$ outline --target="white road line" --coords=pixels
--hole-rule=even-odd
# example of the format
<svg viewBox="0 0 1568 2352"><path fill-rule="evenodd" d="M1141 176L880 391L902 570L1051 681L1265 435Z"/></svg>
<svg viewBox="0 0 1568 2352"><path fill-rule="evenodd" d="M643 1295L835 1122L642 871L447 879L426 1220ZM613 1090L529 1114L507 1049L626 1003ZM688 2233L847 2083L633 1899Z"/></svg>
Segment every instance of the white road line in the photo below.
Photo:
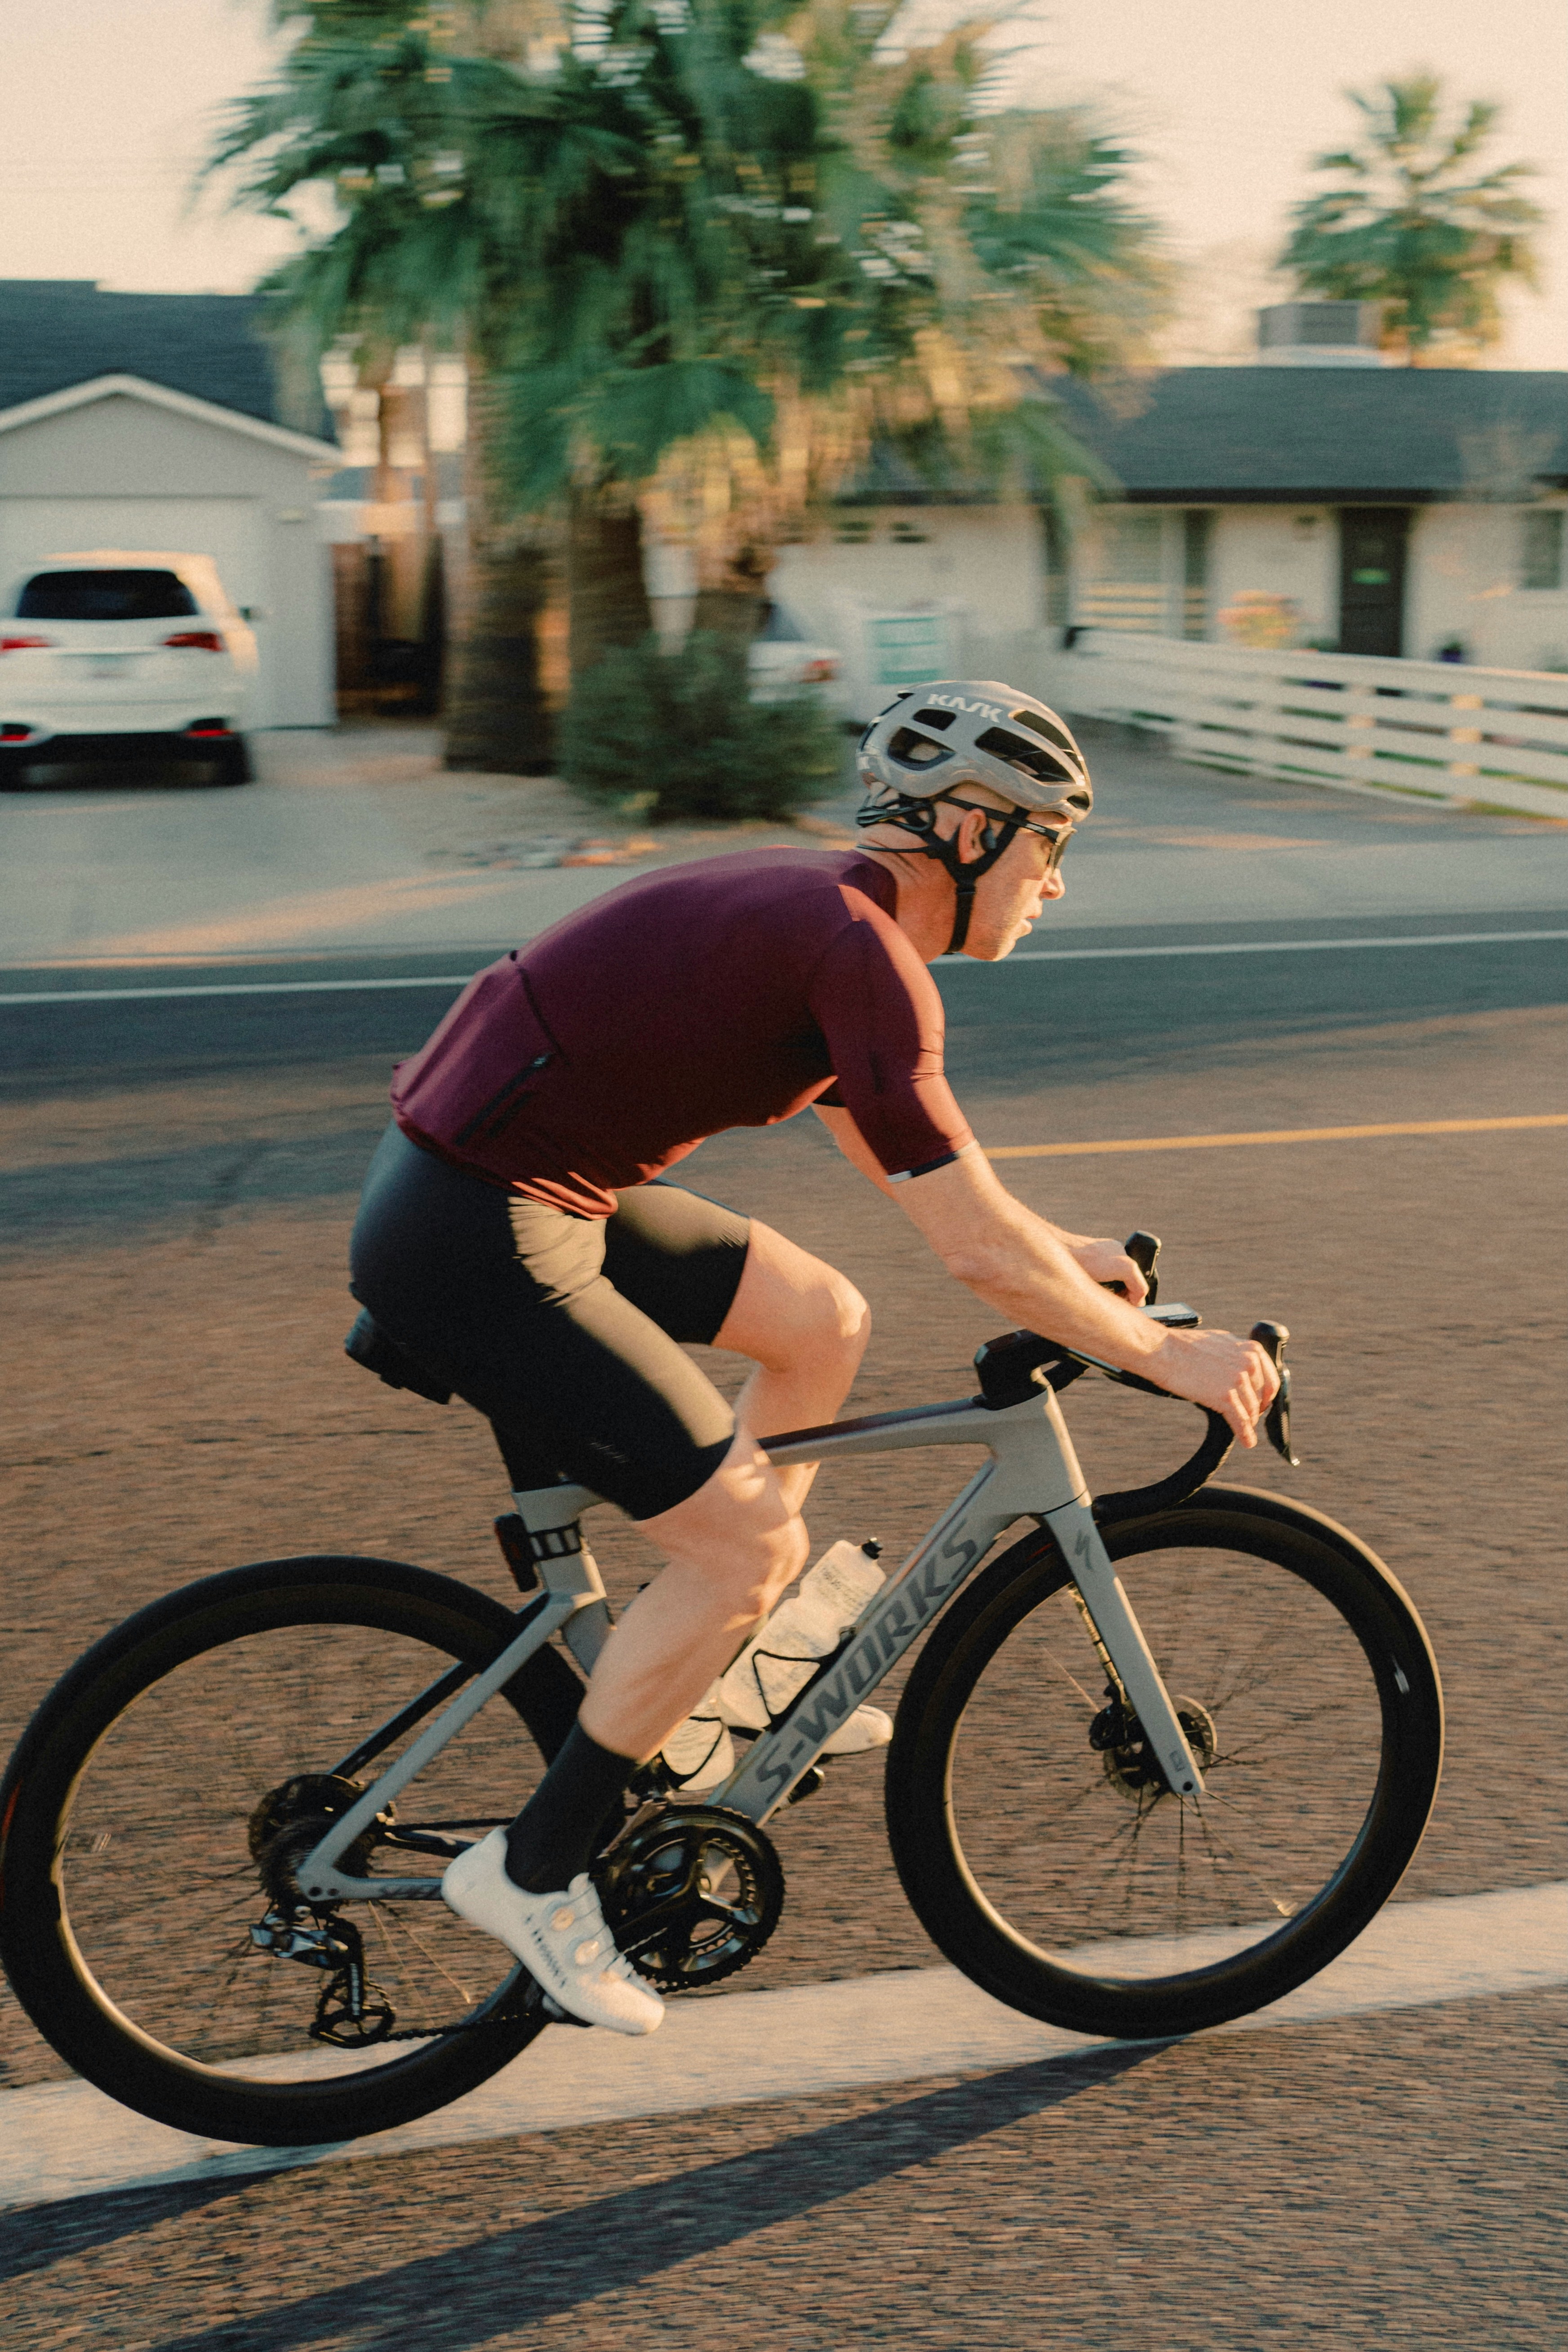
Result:
<svg viewBox="0 0 1568 2352"><path fill-rule="evenodd" d="M1531 929L1506 931L1420 935L1373 936L1343 939L1019 950L1002 960L1004 963L1088 960L1121 960L1197 956L1442 947L1568 939L1568 929ZM936 961L945 965L973 962L974 959L944 956Z"/></svg>
<svg viewBox="0 0 1568 2352"><path fill-rule="evenodd" d="M217 983L184 987L154 987L0 993L0 1006L113 1002L166 998L225 997L383 991L466 986L474 973L419 977L350 979L279 982Z"/></svg>
<svg viewBox="0 0 1568 2352"><path fill-rule="evenodd" d="M949 1968L879 1973L824 1984L671 2004L660 2032L643 2041L563 2029L549 2032L492 2082L422 2122L357 2141L295 2151L238 2147L195 2137L132 2115L90 2085L76 2080L0 2094L0 2209L141 2188L273 2171L328 2160L544 2133L579 2126L1080 2057L1110 2045L1036 2022L995 2002ZM1310 1984L1225 2032L1315 2024L1372 2012L1548 1989L1568 1980L1568 1883L1395 1906L1384 1912L1350 1949ZM1130 1947L1113 1948L1124 1968ZM1212 1938L1182 1939L1205 1948Z"/></svg>
<svg viewBox="0 0 1568 2352"><path fill-rule="evenodd" d="M1149 958L1459 946L1568 940L1568 929L1532 929L1521 930L1326 940L1265 941L1015 951L1005 962L1145 959ZM466 986L474 973L270 982L204 983L187 986L45 991L0 993L0 1007L142 1000L384 991ZM944 966L971 964L973 959L944 956L936 960Z"/></svg>

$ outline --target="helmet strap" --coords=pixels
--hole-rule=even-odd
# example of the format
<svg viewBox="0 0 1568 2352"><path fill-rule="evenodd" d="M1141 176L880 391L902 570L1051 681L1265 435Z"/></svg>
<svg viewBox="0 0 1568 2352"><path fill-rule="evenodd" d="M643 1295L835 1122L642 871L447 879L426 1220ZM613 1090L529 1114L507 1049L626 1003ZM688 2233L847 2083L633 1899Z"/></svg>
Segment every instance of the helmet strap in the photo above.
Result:
<svg viewBox="0 0 1568 2352"><path fill-rule="evenodd" d="M858 813L858 823L864 828L886 822L919 835L917 852L941 862L954 882L956 897L952 931L944 953L951 955L962 951L966 940L978 882L998 863L1026 820L1024 812L1011 818L997 811L985 830L994 835L979 858L967 863L959 856L955 840L936 834L935 800L906 800L892 809L877 810L872 803Z"/></svg>

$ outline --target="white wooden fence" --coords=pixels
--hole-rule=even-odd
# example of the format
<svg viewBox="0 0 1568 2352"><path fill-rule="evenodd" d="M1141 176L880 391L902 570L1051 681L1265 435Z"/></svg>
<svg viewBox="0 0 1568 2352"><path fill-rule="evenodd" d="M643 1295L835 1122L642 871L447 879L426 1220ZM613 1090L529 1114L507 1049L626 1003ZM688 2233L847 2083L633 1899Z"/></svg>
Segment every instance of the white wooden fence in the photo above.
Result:
<svg viewBox="0 0 1568 2352"><path fill-rule="evenodd" d="M1381 789L1568 819L1568 676L1295 650L1261 651L1092 628L1033 668L1045 670L1050 697L1067 713L1122 721L1157 731L1182 760L1237 772Z"/></svg>

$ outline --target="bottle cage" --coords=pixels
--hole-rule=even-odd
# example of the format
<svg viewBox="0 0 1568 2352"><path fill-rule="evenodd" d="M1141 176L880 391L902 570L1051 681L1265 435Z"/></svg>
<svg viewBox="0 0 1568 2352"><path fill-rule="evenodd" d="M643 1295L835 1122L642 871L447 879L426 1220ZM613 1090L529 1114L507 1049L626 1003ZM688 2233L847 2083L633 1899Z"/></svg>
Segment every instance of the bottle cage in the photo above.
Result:
<svg viewBox="0 0 1568 2352"><path fill-rule="evenodd" d="M857 813L857 825L865 830L880 824L889 824L916 835L919 847L916 853L940 861L953 880L956 892L953 927L945 954L958 954L966 940L977 883L1001 858L1028 818L1028 811L1020 809L1009 816L997 813L984 833L985 846L980 857L967 864L959 856L955 843L936 834L936 799L890 794L885 802L868 802Z"/></svg>

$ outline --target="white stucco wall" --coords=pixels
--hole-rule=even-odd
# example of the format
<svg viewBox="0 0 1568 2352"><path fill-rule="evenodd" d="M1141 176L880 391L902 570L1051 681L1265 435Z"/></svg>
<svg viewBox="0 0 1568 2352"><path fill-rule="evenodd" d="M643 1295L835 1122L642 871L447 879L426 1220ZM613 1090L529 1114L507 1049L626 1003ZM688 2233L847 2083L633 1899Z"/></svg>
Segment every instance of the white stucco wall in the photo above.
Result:
<svg viewBox="0 0 1568 2352"><path fill-rule="evenodd" d="M1217 625L1217 616L1239 592L1261 589L1289 597L1299 606L1300 637L1337 639L1339 625L1339 534L1336 516L1331 509L1261 507L1215 509L1209 558L1208 638L1222 642L1227 634Z"/></svg>
<svg viewBox="0 0 1568 2352"><path fill-rule="evenodd" d="M8 578L26 562L47 555L98 547L211 553L235 604L256 609L260 670L248 723L254 727L331 725L335 718L330 557L315 529L313 461L296 450L120 394L0 432L0 571Z"/></svg>
<svg viewBox="0 0 1568 2352"><path fill-rule="evenodd" d="M1406 615L1406 649L1414 657L1431 658L1447 641L1463 642L1468 661L1488 667L1538 669L1568 667L1568 581L1552 590L1529 590L1520 585L1524 509L1499 504L1452 505L1423 509L1414 520ZM1546 503L1561 508L1568 503L1559 499Z"/></svg>
<svg viewBox="0 0 1568 2352"><path fill-rule="evenodd" d="M876 624L900 614L930 625L924 639L934 647L928 675L1002 676L1026 688L1018 663L1036 664L1045 612L1045 556L1041 518L1033 507L947 507L843 510L812 541L779 549L771 588L812 640L831 646L841 656L844 706L850 716L869 716L894 690L884 681L897 648L877 643ZM690 557L683 549L663 548L649 553L649 589L670 619L685 619L682 597L690 588Z"/></svg>
<svg viewBox="0 0 1568 2352"><path fill-rule="evenodd" d="M1442 504L1414 509L1407 561L1404 647L1409 658L1430 659L1456 638L1465 646L1467 660L1482 666L1539 669L1568 667L1568 554L1563 581L1556 589L1525 589L1521 583L1524 508L1496 504ZM1300 609L1299 637L1336 641L1339 629L1340 521L1337 509L1279 506L1212 508L1208 555L1207 638L1225 641L1217 616L1240 592L1262 590L1291 598ZM1115 587L1114 536L1106 513L1091 515L1072 552L1072 615L1079 623L1182 634L1182 509L1143 507L1121 510L1163 520L1160 585ZM1568 510L1568 499L1543 502Z"/></svg>

